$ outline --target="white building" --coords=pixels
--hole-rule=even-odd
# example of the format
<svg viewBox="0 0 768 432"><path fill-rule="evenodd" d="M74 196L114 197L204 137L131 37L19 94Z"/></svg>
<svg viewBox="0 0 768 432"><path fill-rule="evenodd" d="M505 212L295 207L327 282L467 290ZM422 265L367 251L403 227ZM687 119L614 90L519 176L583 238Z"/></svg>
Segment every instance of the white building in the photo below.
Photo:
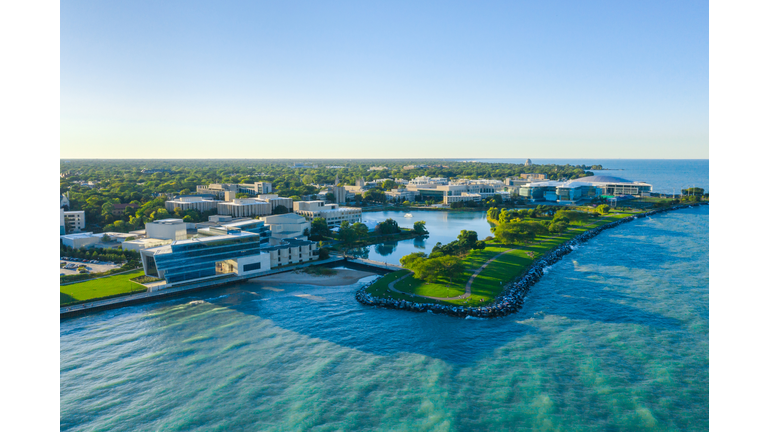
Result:
<svg viewBox="0 0 768 432"><path fill-rule="evenodd" d="M67 233L78 232L85 228L85 211L64 211L60 209L60 224L63 216L65 230Z"/></svg>
<svg viewBox="0 0 768 432"><path fill-rule="evenodd" d="M130 250L139 251L145 249L171 244L174 240L160 239L146 238L144 239L140 239L124 241L122 245L123 250Z"/></svg>
<svg viewBox="0 0 768 432"><path fill-rule="evenodd" d="M233 217L252 217L268 215L272 213L272 207L270 203L256 198L251 198L237 199L237 198L229 202L219 202L217 205L218 215L229 215Z"/></svg>
<svg viewBox="0 0 768 432"><path fill-rule="evenodd" d="M269 253L270 259L270 268L276 268L292 264L298 264L319 259L319 251L317 247L317 243L312 241L295 239L283 239L278 241L276 239L272 241L277 244L262 248L262 251Z"/></svg>
<svg viewBox="0 0 768 432"><path fill-rule="evenodd" d="M460 202L473 201L479 203L482 198L480 194L463 192L462 191L461 195L452 195L448 196L448 195L444 196L443 204L449 204L455 202Z"/></svg>
<svg viewBox="0 0 768 432"><path fill-rule="evenodd" d="M403 189L402 190L398 189L399 190L386 191L384 192L387 197L389 201L398 201L396 200L405 201L415 201L417 193L415 191L411 191Z"/></svg>
<svg viewBox="0 0 768 432"><path fill-rule="evenodd" d="M272 231L272 237L278 239L294 238L297 239L306 239L304 233L311 228L311 223L301 215L294 213L268 216L260 218Z"/></svg>
<svg viewBox="0 0 768 432"><path fill-rule="evenodd" d="M183 240L187 239L187 224L181 219L163 219L145 224L146 234L147 238L157 239L178 240Z"/></svg>
<svg viewBox="0 0 768 432"><path fill-rule="evenodd" d="M271 211L267 214L272 214L277 206L281 205L290 211L293 206L293 200L290 198L280 197L276 194L262 194L258 195L258 199L269 203L271 207Z"/></svg>
<svg viewBox="0 0 768 432"><path fill-rule="evenodd" d="M172 214L178 207L182 212L191 209L202 213L209 210L216 209L217 205L220 201L207 199L200 196L189 195L187 196L181 196L173 200L165 201L165 208Z"/></svg>
<svg viewBox="0 0 768 432"><path fill-rule="evenodd" d="M94 234L90 232L80 233L64 235L60 237L63 245L75 249L85 248L100 242L103 234Z"/></svg>
<svg viewBox="0 0 768 432"><path fill-rule="evenodd" d="M254 185L254 191L255 191L257 195L266 194L271 194L273 191L272 183L270 182L255 182Z"/></svg>
<svg viewBox="0 0 768 432"><path fill-rule="evenodd" d="M325 218L328 227L339 227L343 221L348 221L351 225L362 220L362 210L358 208L344 207L339 207L338 204L327 204L323 201L301 201L293 203L293 209L295 213L303 216L310 221L317 217Z"/></svg>

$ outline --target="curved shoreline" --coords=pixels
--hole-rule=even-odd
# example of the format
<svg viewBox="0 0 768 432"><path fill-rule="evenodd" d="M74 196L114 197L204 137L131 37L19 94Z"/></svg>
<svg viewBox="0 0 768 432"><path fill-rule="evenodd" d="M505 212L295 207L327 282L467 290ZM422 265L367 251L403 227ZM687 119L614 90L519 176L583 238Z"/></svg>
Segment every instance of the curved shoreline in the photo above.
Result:
<svg viewBox="0 0 768 432"><path fill-rule="evenodd" d="M526 272L505 286L503 290L490 305L477 307L451 306L402 300L378 298L366 293L366 289L375 282L378 278L358 290L355 295L357 301L365 305L420 312L426 312L441 313L453 316L486 318L503 317L519 311L529 290L543 275L543 269L555 263L574 250L576 245L587 241L603 231L640 218L670 211L701 206L710 203L695 203L654 210L627 217L592 229L583 233L560 245L532 263Z"/></svg>

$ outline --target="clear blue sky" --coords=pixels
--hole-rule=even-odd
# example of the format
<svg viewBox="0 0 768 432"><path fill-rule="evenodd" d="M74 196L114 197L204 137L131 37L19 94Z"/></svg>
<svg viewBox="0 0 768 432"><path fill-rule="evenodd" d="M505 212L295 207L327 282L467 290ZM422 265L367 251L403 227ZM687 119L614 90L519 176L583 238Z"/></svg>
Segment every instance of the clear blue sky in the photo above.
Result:
<svg viewBox="0 0 768 432"><path fill-rule="evenodd" d="M703 1L588 1L466 2L178 1L66 1L61 3L61 158L217 158L424 157L457 158L519 157L557 158L708 158L708 49L708 3Z"/></svg>

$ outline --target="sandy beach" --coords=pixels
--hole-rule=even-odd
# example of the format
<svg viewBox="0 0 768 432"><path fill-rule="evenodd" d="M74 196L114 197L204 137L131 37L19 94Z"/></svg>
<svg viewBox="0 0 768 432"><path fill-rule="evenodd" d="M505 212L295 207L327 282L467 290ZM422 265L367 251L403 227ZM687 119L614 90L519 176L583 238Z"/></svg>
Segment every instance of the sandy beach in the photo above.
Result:
<svg viewBox="0 0 768 432"><path fill-rule="evenodd" d="M305 284L323 286L340 286L353 284L362 278L375 275L372 273L358 270L342 269L336 269L337 273L329 276L317 275L312 275L304 273L292 272L283 273L252 279L256 282L295 284Z"/></svg>

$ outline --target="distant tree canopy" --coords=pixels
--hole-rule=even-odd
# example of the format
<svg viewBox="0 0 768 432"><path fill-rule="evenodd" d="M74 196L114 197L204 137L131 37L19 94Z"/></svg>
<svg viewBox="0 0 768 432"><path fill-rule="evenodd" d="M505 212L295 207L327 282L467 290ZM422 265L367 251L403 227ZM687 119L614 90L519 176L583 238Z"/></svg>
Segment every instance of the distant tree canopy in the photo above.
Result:
<svg viewBox="0 0 768 432"><path fill-rule="evenodd" d="M294 160L239 160L60 160L60 194L69 193L69 210L83 210L86 217L86 230L98 232L115 227L120 220L125 230L143 229L144 224L165 215L158 209L163 208L166 200L180 194L194 193L199 185L207 186L213 183L228 183L251 184L262 181L271 182L275 193L298 200L303 196L316 196L320 190L318 185L333 185L337 177L340 184L353 185L358 178L368 181L387 179L364 198L369 202L385 202L383 191L398 187L393 179L399 178L407 180L422 176L475 179L479 178L500 179L518 176L522 173L547 173L549 178L564 178L571 179L592 174L586 170L603 168L599 166L547 165L534 165L526 167L521 164L418 160L330 160L302 161L307 167L294 167ZM195 222L205 221L215 210L208 212L183 212L171 216L182 218L187 216ZM137 209L127 209L124 213L113 212L115 204L137 203ZM485 200L486 204L497 206L502 204L494 197ZM383 165L390 169L379 171L367 171L370 167ZM364 197L359 194L350 198L359 206ZM700 195L699 188L692 194Z"/></svg>

